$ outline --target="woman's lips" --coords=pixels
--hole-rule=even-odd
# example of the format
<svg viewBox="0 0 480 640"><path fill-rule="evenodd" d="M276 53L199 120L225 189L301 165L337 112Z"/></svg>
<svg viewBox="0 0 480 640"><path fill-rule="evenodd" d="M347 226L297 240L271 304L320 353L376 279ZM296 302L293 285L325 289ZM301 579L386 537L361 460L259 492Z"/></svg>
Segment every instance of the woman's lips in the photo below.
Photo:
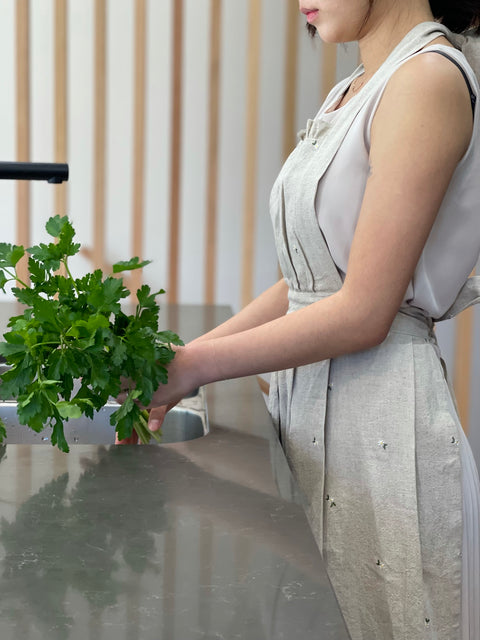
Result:
<svg viewBox="0 0 480 640"><path fill-rule="evenodd" d="M306 17L308 23L312 23L316 18L318 14L318 10L314 9L302 9L301 11Z"/></svg>

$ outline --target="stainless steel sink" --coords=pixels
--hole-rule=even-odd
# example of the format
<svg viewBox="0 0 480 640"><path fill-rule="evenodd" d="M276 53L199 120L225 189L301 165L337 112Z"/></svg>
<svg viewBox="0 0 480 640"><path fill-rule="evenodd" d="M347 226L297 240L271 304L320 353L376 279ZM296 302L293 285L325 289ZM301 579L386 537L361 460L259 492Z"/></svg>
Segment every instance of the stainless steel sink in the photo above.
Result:
<svg viewBox="0 0 480 640"><path fill-rule="evenodd" d="M209 432L204 389L200 387L195 394L189 396L183 400L167 414L162 427L162 437L161 444L191 440L205 435ZM113 401L96 413L93 420L87 418L71 419L64 423L64 431L66 439L69 445L82 444L102 444L106 445L115 443L115 429L110 423L110 415L120 406ZM7 435L6 444L50 444L51 429L47 428L40 433L36 433L26 426L19 424L17 416L17 405L15 401L2 401L0 405L0 415L6 426ZM0 374L2 369L6 365L0 365ZM152 438L151 444L157 444Z"/></svg>

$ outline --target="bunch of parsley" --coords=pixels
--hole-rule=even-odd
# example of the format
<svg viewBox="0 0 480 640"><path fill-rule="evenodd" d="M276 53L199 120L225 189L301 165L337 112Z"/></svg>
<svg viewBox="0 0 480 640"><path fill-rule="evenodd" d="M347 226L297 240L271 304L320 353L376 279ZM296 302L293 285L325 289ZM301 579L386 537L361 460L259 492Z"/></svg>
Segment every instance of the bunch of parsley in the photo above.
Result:
<svg viewBox="0 0 480 640"><path fill-rule="evenodd" d="M69 451L63 428L63 422L84 415L90 418L112 397L116 397L127 381L128 392L125 402L111 415L110 422L115 426L119 439L130 437L134 428L144 444L154 435L147 428L148 414L136 404L148 405L156 388L168 381L167 366L175 355L172 345L184 344L172 331L158 331L158 307L155 297L164 290L153 293L146 284L136 291L138 303L134 315L125 315L119 302L131 294L120 277L105 276L100 269L74 280L68 266L68 258L78 253L81 245L73 242L75 231L69 219L58 215L47 220L46 231L57 241L28 248L30 285L20 280L15 267L26 252L22 246L0 243L0 288L4 291L7 283L13 281L20 285L11 289L17 300L25 306L23 314L10 319L0 350L10 368L0 376L0 399L17 398L18 421L39 433L46 427L52 427L51 442L65 452ZM113 274L141 268L150 262L133 259L113 265ZM6 436L5 424L0 420L0 443ZM65 275L59 273L62 264Z"/></svg>

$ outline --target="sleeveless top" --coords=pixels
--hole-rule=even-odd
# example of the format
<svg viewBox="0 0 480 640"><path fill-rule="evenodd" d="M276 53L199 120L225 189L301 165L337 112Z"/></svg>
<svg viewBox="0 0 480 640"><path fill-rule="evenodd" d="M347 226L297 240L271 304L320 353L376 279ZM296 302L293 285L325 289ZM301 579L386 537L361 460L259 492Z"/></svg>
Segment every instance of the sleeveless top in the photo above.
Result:
<svg viewBox="0 0 480 640"><path fill-rule="evenodd" d="M430 234L404 298L403 305L419 308L428 316L438 320L445 314L456 298L459 291L476 265L480 252L480 133L480 118L478 114L474 118L473 132L469 147L455 170ZM316 196L316 209L318 221L333 258L344 280L350 251L369 172L370 132L374 116L389 79L385 77L369 95L362 109L355 118L341 145L319 184ZM334 87L327 97L316 118L332 126L341 118L346 105L335 111L327 112L336 105L349 85L363 71L361 65L346 79ZM392 72L412 57L428 51L446 52L463 70L474 92L479 93L478 80L462 52L451 47L434 44L395 64Z"/></svg>

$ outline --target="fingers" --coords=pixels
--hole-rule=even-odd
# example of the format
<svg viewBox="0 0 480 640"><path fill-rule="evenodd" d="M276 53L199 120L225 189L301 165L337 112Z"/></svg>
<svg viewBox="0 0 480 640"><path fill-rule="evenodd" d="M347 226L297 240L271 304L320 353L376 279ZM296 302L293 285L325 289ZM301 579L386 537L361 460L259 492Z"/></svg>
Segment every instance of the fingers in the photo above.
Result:
<svg viewBox="0 0 480 640"><path fill-rule="evenodd" d="M156 407L151 409L149 415L148 427L150 431L154 432L159 431L163 423L165 416L169 408L166 404L165 406Z"/></svg>
<svg viewBox="0 0 480 640"><path fill-rule="evenodd" d="M127 395L127 393L122 391L119 394L115 399L118 404L122 404L125 402Z"/></svg>

